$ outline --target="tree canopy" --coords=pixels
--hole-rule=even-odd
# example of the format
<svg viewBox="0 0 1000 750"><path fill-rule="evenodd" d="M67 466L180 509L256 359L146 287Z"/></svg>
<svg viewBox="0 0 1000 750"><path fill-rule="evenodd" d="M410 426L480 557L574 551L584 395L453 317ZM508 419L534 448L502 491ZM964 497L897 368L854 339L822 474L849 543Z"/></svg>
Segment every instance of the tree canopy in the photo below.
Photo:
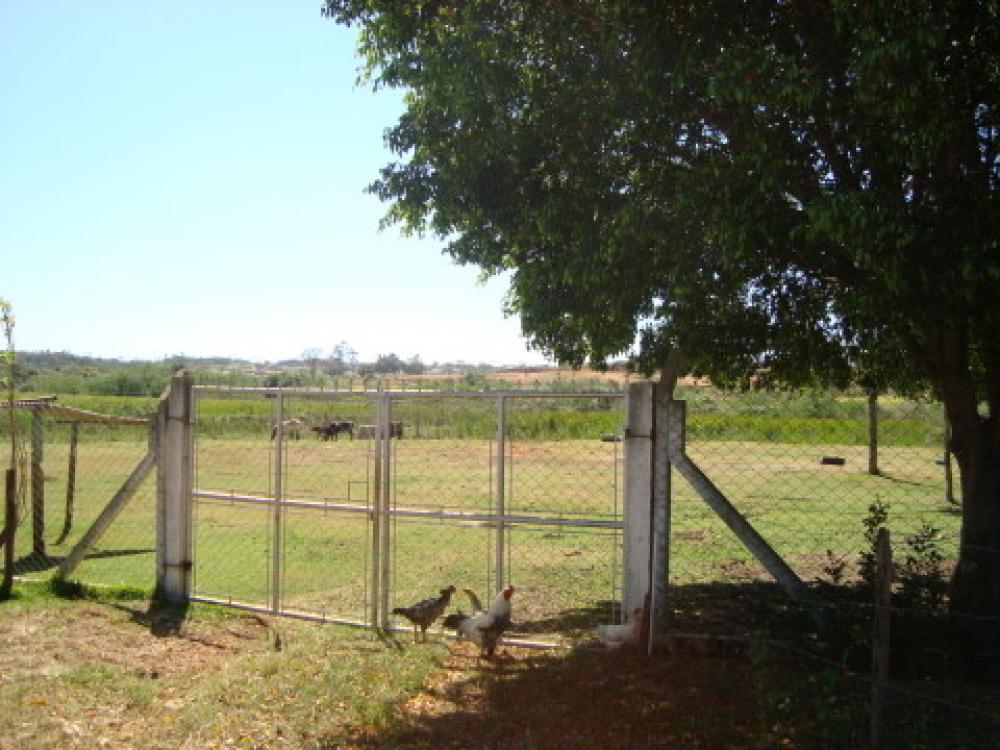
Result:
<svg viewBox="0 0 1000 750"><path fill-rule="evenodd" d="M569 363L596 362L632 349L642 370L651 371L673 347L683 349L691 365L727 383L762 365L786 383L843 383L870 364L883 363L877 383L926 379L946 404L966 497L966 530L978 529L975 547L990 550L992 571L1000 570L1000 470L985 467L1000 463L1000 106L1000 3L993 1L776 0L626 3L603 0L512 0L424 1L328 0L324 12L341 22L358 24L367 81L406 89L406 111L385 138L399 160L385 167L371 189L390 204L387 221L440 236L456 261L478 265L486 275L513 270L508 304L532 344ZM986 606L1000 612L1000 592Z"/></svg>

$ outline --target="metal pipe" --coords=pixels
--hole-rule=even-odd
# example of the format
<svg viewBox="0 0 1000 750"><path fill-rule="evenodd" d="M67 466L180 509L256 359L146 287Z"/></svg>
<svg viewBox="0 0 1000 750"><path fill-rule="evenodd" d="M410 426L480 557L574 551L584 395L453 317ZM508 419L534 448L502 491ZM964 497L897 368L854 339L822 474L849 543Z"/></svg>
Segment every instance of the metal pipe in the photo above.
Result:
<svg viewBox="0 0 1000 750"><path fill-rule="evenodd" d="M281 526L283 464L283 443L284 434L283 425L284 403L283 394L279 391L276 404L277 418L275 437L275 461L274 506L272 516L272 532L273 540L271 566L271 601L272 611L276 613L280 611L281 551L282 551Z"/></svg>
<svg viewBox="0 0 1000 750"><path fill-rule="evenodd" d="M620 520L578 519L550 516L517 515L505 514L502 521L507 525L517 524L525 525L560 526L573 528L623 529L624 522ZM420 508L396 507L387 512L389 516L419 518L427 520L455 520L467 522L479 522L485 525L494 525L497 521L497 513L487 513L438 510ZM295 500L281 500L280 505L284 508L302 508L350 513L367 514L373 512L370 506L348 503L330 503ZM265 497L196 490L193 497L219 502L276 505L275 500Z"/></svg>
<svg viewBox="0 0 1000 750"><path fill-rule="evenodd" d="M499 395L497 406L497 453L498 457L497 476L497 501L495 507L496 549L495 554L495 573L494 590L498 591L504 588L505 582L505 566L504 562L505 540L504 517L505 513L506 469L505 447L506 443L506 399L504 395Z"/></svg>
<svg viewBox="0 0 1000 750"><path fill-rule="evenodd" d="M484 392L474 391L445 391L377 390L353 391L348 390L252 387L229 387L209 385L198 385L194 388L202 393L259 395L263 394L292 396L298 398L322 398L334 395L353 394L354 396L405 395L407 399L494 399L499 396L535 399L574 399L597 398L625 399L625 393L614 391L583 391L571 393L560 393L548 391L523 391L507 389Z"/></svg>
<svg viewBox="0 0 1000 750"><path fill-rule="evenodd" d="M381 556L382 560L380 588L380 624L382 628L389 628L389 602L391 567L390 526L388 522L391 503L391 400L386 392L380 398L380 424L384 438L381 445L382 477L380 499L380 511L382 515L381 534Z"/></svg>

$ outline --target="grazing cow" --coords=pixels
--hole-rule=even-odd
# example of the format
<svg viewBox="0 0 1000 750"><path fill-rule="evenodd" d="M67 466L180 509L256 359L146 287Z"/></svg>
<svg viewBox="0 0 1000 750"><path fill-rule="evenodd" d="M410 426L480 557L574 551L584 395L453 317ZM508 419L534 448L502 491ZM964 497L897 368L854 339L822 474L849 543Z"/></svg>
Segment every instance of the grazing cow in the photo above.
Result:
<svg viewBox="0 0 1000 750"><path fill-rule="evenodd" d="M284 437L298 440L300 437L301 429L303 424L301 420L296 418L283 420L281 426ZM273 424L271 431L271 440L274 440L277 435L278 429L278 424Z"/></svg>
<svg viewBox="0 0 1000 750"><path fill-rule="evenodd" d="M320 439L327 441L331 439L337 440L339 433L346 432L353 441L354 435L355 422L348 420L341 420L339 421L327 421L321 425L313 426L312 429Z"/></svg>
<svg viewBox="0 0 1000 750"><path fill-rule="evenodd" d="M391 421L389 427L390 425L390 438L394 438L403 439L403 425L402 421Z"/></svg>

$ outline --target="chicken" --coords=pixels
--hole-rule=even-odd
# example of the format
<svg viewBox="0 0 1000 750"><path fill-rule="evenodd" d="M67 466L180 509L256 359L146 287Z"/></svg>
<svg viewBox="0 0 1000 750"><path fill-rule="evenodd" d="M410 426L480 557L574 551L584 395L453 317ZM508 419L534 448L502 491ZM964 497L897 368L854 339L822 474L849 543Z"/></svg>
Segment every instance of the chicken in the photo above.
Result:
<svg viewBox="0 0 1000 750"><path fill-rule="evenodd" d="M450 585L440 590L439 596L426 598L408 607L397 607L392 610L393 614L401 615L412 622L414 629L414 642L418 642L418 629L422 640L426 640L426 631L434 622L437 618L441 616L449 604L452 596L456 589L454 585Z"/></svg>
<svg viewBox="0 0 1000 750"><path fill-rule="evenodd" d="M469 615L459 612L447 616L443 622L444 627L454 629L460 637L468 639L480 646L480 656L492 657L501 636L510 627L512 610L511 598L514 592L514 586L507 586L497 596L486 611L482 611L482 605L474 592L468 589L463 589L469 597L474 611Z"/></svg>
<svg viewBox="0 0 1000 750"><path fill-rule="evenodd" d="M632 611L630 620L621 624L599 624L596 628L597 637L605 647L612 650L620 647L624 644L632 644L638 642L642 619L642 608L636 608Z"/></svg>

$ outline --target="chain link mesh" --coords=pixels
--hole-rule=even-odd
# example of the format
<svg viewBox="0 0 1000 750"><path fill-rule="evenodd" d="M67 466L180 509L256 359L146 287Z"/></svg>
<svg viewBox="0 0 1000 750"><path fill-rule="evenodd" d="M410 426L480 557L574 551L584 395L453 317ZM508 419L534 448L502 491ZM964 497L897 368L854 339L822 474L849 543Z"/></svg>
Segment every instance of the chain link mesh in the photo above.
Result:
<svg viewBox="0 0 1000 750"><path fill-rule="evenodd" d="M623 395L525 398L518 395L410 392L292 394L210 391L198 391L196 419L196 485L194 594L199 597L350 621L369 622L373 607L386 610L415 603L451 585L472 590L486 604L504 582L515 583L518 631L532 636L553 634L608 619L621 596L621 551ZM376 436L381 400L391 437L387 448ZM470 600L458 592L451 608L469 610ZM394 615L382 622L405 630L410 623ZM330 424L349 425L328 437Z"/></svg>
<svg viewBox="0 0 1000 750"><path fill-rule="evenodd" d="M859 554L866 549L864 520L875 502L887 506L894 531L901 540L918 532L925 523L932 526L948 558L953 560L957 549L960 514L960 492L953 488L950 502L945 480L944 421L940 404L884 397L877 401L877 422L870 422L868 398L820 392L793 394L758 392L733 394L707 387L678 389L676 397L687 401L687 453L803 580L835 577L840 581L857 577ZM671 581L675 584L767 580L767 574L676 472L672 481ZM870 428L874 424L877 443L870 444Z"/></svg>
<svg viewBox="0 0 1000 750"><path fill-rule="evenodd" d="M56 417L41 409L19 409L18 525L16 533L14 575L35 579L49 579L116 494L149 448L148 425L79 422ZM155 569L155 480L149 476L138 488L106 533L98 541L72 576L90 584L153 588ZM9 430L6 424L0 430L0 440L9 445Z"/></svg>

